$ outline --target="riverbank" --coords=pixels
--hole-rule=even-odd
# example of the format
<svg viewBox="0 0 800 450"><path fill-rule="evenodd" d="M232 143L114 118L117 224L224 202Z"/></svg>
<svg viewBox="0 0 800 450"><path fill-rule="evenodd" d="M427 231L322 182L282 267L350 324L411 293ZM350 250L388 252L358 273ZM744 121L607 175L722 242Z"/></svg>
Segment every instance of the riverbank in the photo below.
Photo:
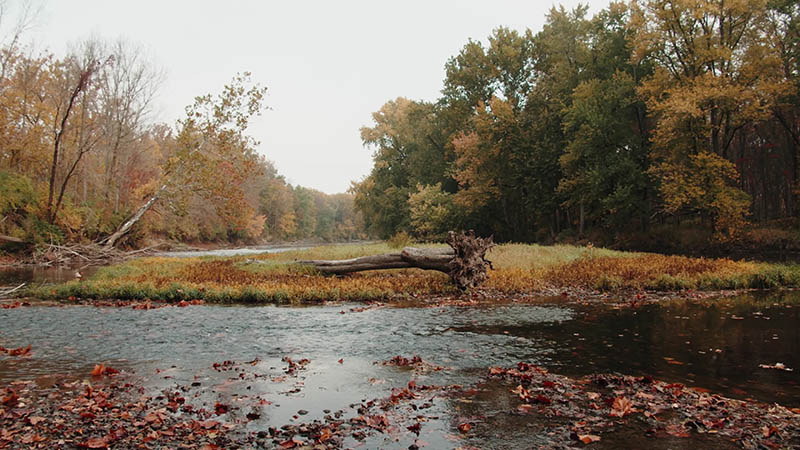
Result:
<svg viewBox="0 0 800 450"><path fill-rule="evenodd" d="M423 298L461 297L445 273L412 269L364 272L342 277L323 276L294 261L311 259L344 259L397 251L384 243L326 246L275 253L221 257L145 257L102 268L90 277L62 284L31 287L21 295L32 297L74 301L83 299L158 300L173 302L200 300L216 303L316 303L326 301L394 301ZM572 294L586 296L606 294L648 296L690 291L714 292L729 290L792 288L800 287L800 265L740 261L615 251L599 248L561 245L551 246L504 244L493 248L488 255L494 266L486 283L470 294L481 297L498 297Z"/></svg>

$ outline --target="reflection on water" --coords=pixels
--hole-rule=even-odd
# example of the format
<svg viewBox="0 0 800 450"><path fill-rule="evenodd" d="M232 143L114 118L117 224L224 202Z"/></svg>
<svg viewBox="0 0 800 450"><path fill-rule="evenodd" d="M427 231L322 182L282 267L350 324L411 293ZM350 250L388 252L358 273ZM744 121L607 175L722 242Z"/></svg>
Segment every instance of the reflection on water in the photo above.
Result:
<svg viewBox="0 0 800 450"><path fill-rule="evenodd" d="M76 272L80 272L82 277L86 277L90 276L97 271L98 267L94 266L84 267L70 267L60 266L56 267L38 266L32 266L8 267L0 268L0 286L15 286L22 283L31 284L54 283L63 283L76 279Z"/></svg>
<svg viewBox="0 0 800 450"><path fill-rule="evenodd" d="M476 385L490 366L511 366L522 360L547 367L553 372L576 376L599 372L616 372L634 375L648 374L664 380L702 387L729 396L800 407L800 331L797 326L800 310L794 298L782 304L776 296L757 300L704 303L678 302L623 309L572 304L504 305L490 307L380 308L353 314L346 305L298 308L201 306L143 311L81 307L34 307L0 310L0 345L7 347L33 345L33 358L0 358L0 385L19 378L34 379L55 373L86 375L94 363L103 362L138 373L150 387L168 387L179 381L201 380L204 388L233 395L241 388L210 368L213 362L261 360L255 368L266 374L281 374L283 356L312 359L298 392L287 394L296 380L248 385L274 402L255 428L288 423L299 408L310 412L303 420L321 417L324 409L336 410L364 399L385 396L389 388L406 384L413 375L408 370L372 364L399 355L417 355L448 370L415 376L420 383ZM467 402L444 401L438 406L441 419L427 424L423 438L435 448L455 446L444 438L462 415L514 410L503 385L485 388L485 394ZM504 426L490 427L498 436L483 436L482 448L508 448L510 434L527 435L525 448L547 439L543 424L532 423L532 417L509 414L492 416ZM794 372L760 369L758 365L780 362L798 371ZM381 442L379 447L407 449L409 442ZM612 448L615 437L604 438L603 448ZM624 427L614 435L619 442L626 440ZM169 369L167 378L155 369Z"/></svg>

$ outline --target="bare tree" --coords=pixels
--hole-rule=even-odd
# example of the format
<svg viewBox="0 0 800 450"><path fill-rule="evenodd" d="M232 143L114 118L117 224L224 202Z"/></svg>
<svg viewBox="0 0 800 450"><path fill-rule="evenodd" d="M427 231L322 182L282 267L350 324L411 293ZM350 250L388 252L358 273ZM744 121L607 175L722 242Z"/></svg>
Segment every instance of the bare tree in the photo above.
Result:
<svg viewBox="0 0 800 450"><path fill-rule="evenodd" d="M54 223L69 182L82 159L86 154L95 149L102 136L98 123L96 110L97 102L97 88L92 86L93 79L103 67L113 63L113 58L105 56L102 52L102 46L96 41L86 41L81 46L81 54L74 53L61 64L57 64L52 68L57 91L52 131L53 147L49 180L49 188L46 215L49 222ZM65 143L70 147L72 157L68 161L65 157ZM59 169L63 164L62 175L58 176ZM58 198L54 197L58 188Z"/></svg>
<svg viewBox="0 0 800 450"><path fill-rule="evenodd" d="M141 47L122 40L117 40L107 52L114 58L114 64L107 69L105 76L99 79L105 140L103 144L104 154L104 178L103 197L107 203L113 203L113 212L120 212L120 182L119 167L135 148L144 131L154 96L164 79L163 71L156 69L154 65L148 61Z"/></svg>

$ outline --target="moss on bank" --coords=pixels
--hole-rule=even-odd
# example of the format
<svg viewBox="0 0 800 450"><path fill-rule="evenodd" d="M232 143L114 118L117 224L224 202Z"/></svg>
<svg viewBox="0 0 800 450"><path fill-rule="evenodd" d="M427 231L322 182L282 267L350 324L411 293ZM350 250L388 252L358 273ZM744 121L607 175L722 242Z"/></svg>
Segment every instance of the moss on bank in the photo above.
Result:
<svg viewBox="0 0 800 450"><path fill-rule="evenodd" d="M342 277L323 276L306 267L294 265L293 261L304 259L343 259L394 251L385 244L327 246L281 253L252 256L181 258L149 257L102 268L90 278L61 285L32 288L25 295L48 299L65 299L69 298L138 300L147 299L174 301L197 299L219 303L305 303L329 300L384 300L392 298L454 295L458 292L444 273L414 269L364 272ZM610 291L650 290L657 291L800 287L800 264L774 264L611 251L604 249L562 245L552 246L506 244L495 247L488 255L495 267L483 288L503 295L530 294L552 289L576 288L585 290Z"/></svg>

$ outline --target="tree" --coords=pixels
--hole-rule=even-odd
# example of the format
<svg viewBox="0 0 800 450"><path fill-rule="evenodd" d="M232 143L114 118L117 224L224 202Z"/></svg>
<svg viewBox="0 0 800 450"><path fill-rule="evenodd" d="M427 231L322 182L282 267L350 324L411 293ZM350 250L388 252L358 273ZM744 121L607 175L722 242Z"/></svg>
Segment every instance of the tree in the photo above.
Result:
<svg viewBox="0 0 800 450"><path fill-rule="evenodd" d="M258 143L245 133L252 118L260 114L263 109L263 98L266 88L250 83L250 73L244 73L236 76L217 96L206 95L195 98L195 102L186 108L186 117L180 121L175 151L164 163L160 186L140 208L115 232L104 240L106 248L110 248L138 222L145 213L163 196L178 198L189 193L199 193L211 202L221 216L231 221L238 229L243 229L251 222L255 211L246 204L241 184L258 166L254 148Z"/></svg>
<svg viewBox="0 0 800 450"><path fill-rule="evenodd" d="M429 103L412 101L401 97L384 104L379 111L373 114L374 127L362 127L361 134L363 145L373 149L374 166L370 176L353 187L356 205L363 214L365 222L372 232L382 237L387 237L401 230L407 230L409 225L408 196L417 183L430 184L446 181L447 159L445 152L445 139L437 121L436 106Z"/></svg>
<svg viewBox="0 0 800 450"><path fill-rule="evenodd" d="M50 96L53 100L51 121L52 125L52 154L48 187L48 199L46 205L46 217L49 223L53 224L63 201L67 186L84 156L95 149L101 137L97 117L96 88L92 85L93 79L103 66L112 62L110 58L105 58L96 42L89 41L84 44L79 53L71 55L64 61L55 63L50 67L52 86ZM54 196L58 188L58 197Z"/></svg>
<svg viewBox="0 0 800 450"><path fill-rule="evenodd" d="M656 65L654 74L646 80L639 91L657 120L652 138L654 163L650 172L660 180L665 211L673 213L683 209L699 212L710 220L712 229L721 237L736 232L747 212L746 194L734 184L738 178L736 166L731 162L734 139L753 125L769 117L777 101L789 89L781 71L780 56L770 41L767 0L704 0L692 1L649 0L635 3L631 26L636 30L634 55L637 60L651 58Z"/></svg>
<svg viewBox="0 0 800 450"><path fill-rule="evenodd" d="M559 160L563 172L558 191L564 195L564 205L579 210L578 235L583 236L586 221L593 220L607 227L620 230L637 218L639 223L646 226L650 219L650 193L653 189L650 178L646 172L650 164L645 105L639 100L636 90L641 79L649 71L648 66L631 64L630 30L627 26L628 8L622 3L612 3L609 7L596 15L592 20L584 53L587 57L583 72L587 72L591 78L581 81L572 92L570 102L564 110L564 128L566 147Z"/></svg>
<svg viewBox="0 0 800 450"><path fill-rule="evenodd" d="M453 199L453 194L443 191L440 182L435 185L417 185L416 192L411 193L408 200L410 215L410 222L414 236L428 240L443 240L447 235L448 231L460 228L458 214Z"/></svg>

